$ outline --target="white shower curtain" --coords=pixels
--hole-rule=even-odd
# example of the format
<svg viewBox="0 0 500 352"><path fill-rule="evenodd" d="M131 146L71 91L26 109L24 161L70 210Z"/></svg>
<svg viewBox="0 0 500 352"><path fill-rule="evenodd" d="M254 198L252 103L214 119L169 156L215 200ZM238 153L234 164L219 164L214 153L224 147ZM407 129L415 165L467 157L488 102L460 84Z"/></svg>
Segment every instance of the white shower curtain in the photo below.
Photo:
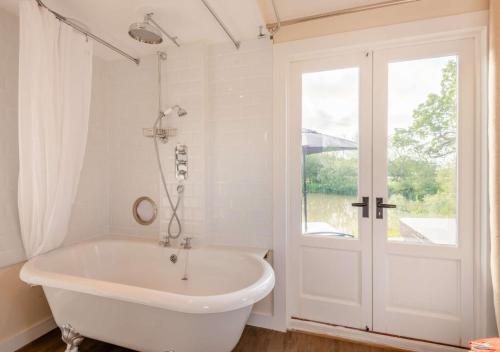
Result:
<svg viewBox="0 0 500 352"><path fill-rule="evenodd" d="M58 20L47 10L38 6L35 0L23 0L19 2L20 10L19 110L19 154L20 164L18 190L18 201L20 221L23 243L28 258L44 253L61 245L67 234L72 207L76 195L86 147L90 104L92 69L92 42L83 35Z"/></svg>

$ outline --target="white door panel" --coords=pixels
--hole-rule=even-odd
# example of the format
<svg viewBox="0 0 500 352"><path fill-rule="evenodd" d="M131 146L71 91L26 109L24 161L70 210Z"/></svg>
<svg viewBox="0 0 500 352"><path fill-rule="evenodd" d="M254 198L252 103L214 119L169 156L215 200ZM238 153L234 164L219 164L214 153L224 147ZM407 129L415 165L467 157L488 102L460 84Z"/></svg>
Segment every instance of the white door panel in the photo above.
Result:
<svg viewBox="0 0 500 352"><path fill-rule="evenodd" d="M291 66L288 97L289 125L288 145L289 151L290 209L288 267L290 312L293 317L440 343L465 346L473 334L473 323L474 127L474 40L463 39L429 44L376 50L294 62ZM367 214L350 204L362 201L363 197L369 197ZM378 197L388 208L376 207ZM323 143L323 148L308 148L316 143Z"/></svg>
<svg viewBox="0 0 500 352"><path fill-rule="evenodd" d="M374 102L374 169L374 196L397 204L397 209L384 209L384 219L374 219L373 258L374 301L373 326L375 331L455 345L466 345L473 330L472 270L473 230L473 155L474 117L473 51L472 40L459 40L426 45L381 50L374 53L374 90L378 95ZM389 185L395 182L394 177L388 174L389 167L397 167L398 158L410 158L423 165L415 173L432 164L432 172L446 174L445 185L449 185L449 191L438 190L418 202L420 209L407 204L408 200L389 194ZM428 135L404 136L405 131L411 131L420 114L427 114L431 120L427 123L448 138L435 137L429 128ZM447 118L439 111L451 101L456 102L456 129L447 129L439 124ZM416 143L421 154L394 148L401 136L425 142ZM443 84L452 84L455 80L444 75L456 76L456 92L448 95L443 93ZM417 182L409 171L399 182ZM419 94L425 94L425 100L413 99ZM409 108L414 109L411 115L403 114ZM435 72L425 78L426 72ZM432 142L439 146L433 149Z"/></svg>
<svg viewBox="0 0 500 352"><path fill-rule="evenodd" d="M327 134L337 139L329 142L340 143L336 148L347 148L351 149L329 151L332 158L331 166L334 170L337 162L350 162L354 169L351 179L355 190L336 202L328 214L323 213L322 200L318 199L317 207L304 207L308 202L303 199L302 157L289 161L294 175L291 180L295 193L290 206L294 211L289 266L293 273L291 287L292 315L301 318L364 329L371 326L372 301L371 286L371 219L362 217L362 211L352 207L350 203L360 201L361 197L371 193L371 175L358 170L371 169L371 57L363 52L321 60L297 62L291 67L291 98L289 107L293 117L291 124L295 134L290 137L290 147L295 155L304 155L302 129ZM305 156L314 158L315 150ZM309 197L316 196L312 192Z"/></svg>

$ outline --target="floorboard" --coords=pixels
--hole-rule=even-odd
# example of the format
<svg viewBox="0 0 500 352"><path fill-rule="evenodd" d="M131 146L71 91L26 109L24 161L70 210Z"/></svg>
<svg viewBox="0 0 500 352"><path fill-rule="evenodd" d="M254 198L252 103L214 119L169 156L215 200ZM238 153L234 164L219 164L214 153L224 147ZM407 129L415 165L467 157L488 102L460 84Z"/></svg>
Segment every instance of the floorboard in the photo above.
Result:
<svg viewBox="0 0 500 352"><path fill-rule="evenodd" d="M285 333L270 330L247 326L238 344L232 352L341 352L401 352L401 350L383 347L357 343L292 331ZM65 352L65 347L60 338L60 331L57 329L52 331L19 350L16 352ZM80 352L134 352L134 351L102 342L89 339L85 339L80 348Z"/></svg>

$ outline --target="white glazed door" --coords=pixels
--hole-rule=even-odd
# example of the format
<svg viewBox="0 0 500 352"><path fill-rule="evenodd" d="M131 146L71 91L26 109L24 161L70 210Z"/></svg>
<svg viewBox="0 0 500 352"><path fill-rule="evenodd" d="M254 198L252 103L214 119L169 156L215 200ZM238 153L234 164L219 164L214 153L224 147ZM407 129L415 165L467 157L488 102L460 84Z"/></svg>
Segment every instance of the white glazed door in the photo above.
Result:
<svg viewBox="0 0 500 352"><path fill-rule="evenodd" d="M290 185L288 279L289 307L292 318L308 320L453 345L466 345L473 331L474 128L475 112L474 49L472 40L466 39L378 50L295 62L290 67L289 111ZM368 207L357 205L366 199Z"/></svg>
<svg viewBox="0 0 500 352"><path fill-rule="evenodd" d="M294 156L290 161L292 182L291 208L295 215L291 217L293 233L289 262L292 272L290 284L292 315L300 318L370 330L372 322L372 262L371 258L372 242L372 228L369 204L365 208L353 207L350 203L362 203L364 197L370 197L371 192L371 54L359 52L352 54L324 59L298 62L291 66L291 86L290 112L292 113L290 147ZM328 169L323 177L314 173L318 162ZM330 176L346 171L339 182ZM318 184L318 178L330 179L330 183Z"/></svg>
<svg viewBox="0 0 500 352"><path fill-rule="evenodd" d="M395 205L396 209L376 207L373 220L373 327L375 331L454 345L466 345L473 332L473 245L474 183L474 47L471 39L376 51L374 55L373 192L374 201Z"/></svg>

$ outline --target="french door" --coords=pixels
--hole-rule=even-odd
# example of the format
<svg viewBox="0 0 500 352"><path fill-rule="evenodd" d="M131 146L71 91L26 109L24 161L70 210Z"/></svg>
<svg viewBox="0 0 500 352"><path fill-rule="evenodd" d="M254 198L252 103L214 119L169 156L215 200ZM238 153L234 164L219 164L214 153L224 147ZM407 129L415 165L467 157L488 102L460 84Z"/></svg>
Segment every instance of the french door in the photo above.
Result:
<svg viewBox="0 0 500 352"><path fill-rule="evenodd" d="M453 345L466 345L473 332L474 119L474 53L472 40L465 39L353 53L318 59L293 62L291 68L289 96L290 130L295 132L289 137L291 182L295 190L290 196L289 297L292 317Z"/></svg>

